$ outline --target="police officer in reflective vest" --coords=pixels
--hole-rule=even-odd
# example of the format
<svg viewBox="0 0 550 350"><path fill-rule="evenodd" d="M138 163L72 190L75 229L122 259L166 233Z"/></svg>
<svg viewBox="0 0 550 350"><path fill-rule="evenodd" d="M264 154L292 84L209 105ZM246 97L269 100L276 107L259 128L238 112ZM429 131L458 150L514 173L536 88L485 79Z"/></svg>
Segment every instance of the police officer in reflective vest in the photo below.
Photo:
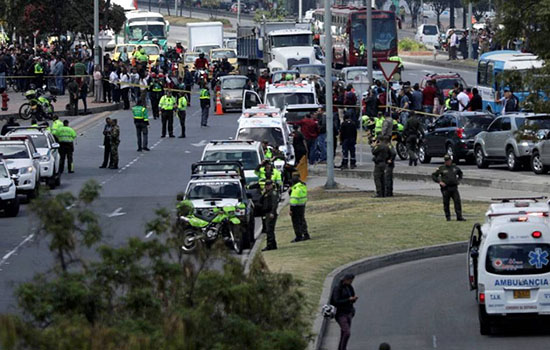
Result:
<svg viewBox="0 0 550 350"><path fill-rule="evenodd" d="M188 100L187 99L186 94L182 94L179 98L178 100L177 107L177 112L180 123L181 129L181 134L178 138L185 138L186 136L185 119L186 121L186 109L188 104Z"/></svg>
<svg viewBox="0 0 550 350"><path fill-rule="evenodd" d="M145 101L146 95L144 94L139 100L137 105L132 108L134 123L136 130L138 150L136 151L141 152L142 150L149 151L148 146L148 128L149 124L147 107L146 109L145 105Z"/></svg>
<svg viewBox="0 0 550 350"><path fill-rule="evenodd" d="M444 210L447 221L451 221L450 206L450 200L452 197L458 222L459 221L467 221L462 215L461 200L458 190L459 181L462 180L463 174L460 168L453 164L451 156L445 154L444 158L445 164L439 167L432 175L433 181L439 183L443 199Z"/></svg>
<svg viewBox="0 0 550 350"><path fill-rule="evenodd" d="M199 96L202 114L201 115L201 127L207 127L208 117L210 105L211 96L206 84L203 84L202 88L200 90Z"/></svg>
<svg viewBox="0 0 550 350"><path fill-rule="evenodd" d="M282 176L280 171L272 166L272 165L268 160L264 160L255 170L255 173L258 178L258 182L263 190L266 180L272 180L278 191L282 186Z"/></svg>
<svg viewBox="0 0 550 350"><path fill-rule="evenodd" d="M149 88L151 104L154 119L159 119L159 102L163 93L163 86L157 77L156 73L151 73L151 81L149 84Z"/></svg>
<svg viewBox="0 0 550 350"><path fill-rule="evenodd" d="M365 59L365 46L361 39L360 38L358 42L359 44L359 65L364 65Z"/></svg>
<svg viewBox="0 0 550 350"><path fill-rule="evenodd" d="M35 84L37 88L42 88L43 82L44 71L44 67L42 63L38 57L35 60L34 68Z"/></svg>
<svg viewBox="0 0 550 350"><path fill-rule="evenodd" d="M60 159L59 172L63 173L64 169L65 159L67 159L67 165L69 173L74 173L73 155L74 149L74 141L76 137L76 131L69 126L69 121L64 119L63 125L55 130L54 134L57 138L60 146L59 149Z"/></svg>
<svg viewBox="0 0 550 350"><path fill-rule="evenodd" d="M177 104L176 98L172 96L171 92L167 90L165 95L160 99L159 106L161 110L162 116L162 128L161 137L166 137L166 128L168 127L169 138L176 137L173 133L173 114Z"/></svg>
<svg viewBox="0 0 550 350"><path fill-rule="evenodd" d="M376 118L375 117L375 122L374 133L375 139L378 139L382 131L382 129L384 121L384 115L380 112Z"/></svg>
<svg viewBox="0 0 550 350"><path fill-rule="evenodd" d="M310 236L308 232L307 223L305 217L305 211L307 200L307 186L300 179L298 175L294 175L292 181L292 186L290 192L290 213L295 234L296 237L290 242L293 243L309 240Z"/></svg>

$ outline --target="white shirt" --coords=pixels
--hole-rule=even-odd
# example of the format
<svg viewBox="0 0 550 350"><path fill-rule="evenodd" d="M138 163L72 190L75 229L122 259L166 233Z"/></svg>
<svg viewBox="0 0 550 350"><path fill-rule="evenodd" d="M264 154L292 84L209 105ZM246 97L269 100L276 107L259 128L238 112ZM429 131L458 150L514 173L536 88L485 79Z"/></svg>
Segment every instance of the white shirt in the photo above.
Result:
<svg viewBox="0 0 550 350"><path fill-rule="evenodd" d="M130 83L130 76L127 74L121 74L121 80L120 78L121 84L121 89L127 88L131 87L127 84L123 84L126 83Z"/></svg>
<svg viewBox="0 0 550 350"><path fill-rule="evenodd" d="M454 47L457 46L458 42L456 33L453 33L450 38L450 46Z"/></svg>
<svg viewBox="0 0 550 350"><path fill-rule="evenodd" d="M459 111L464 111L470 100L467 94L463 91L458 94L457 99L459 102Z"/></svg>

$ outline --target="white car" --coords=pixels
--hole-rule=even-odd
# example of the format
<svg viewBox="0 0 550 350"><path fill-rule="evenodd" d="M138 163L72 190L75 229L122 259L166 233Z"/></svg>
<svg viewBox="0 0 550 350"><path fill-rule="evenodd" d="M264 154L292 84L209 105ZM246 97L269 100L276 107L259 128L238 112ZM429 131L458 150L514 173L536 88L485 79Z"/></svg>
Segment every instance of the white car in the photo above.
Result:
<svg viewBox="0 0 550 350"><path fill-rule="evenodd" d="M37 151L41 155L40 162L40 179L43 181L52 189L60 185L61 179L61 174L59 171L60 158L59 151L59 145L52 134L44 127L16 127L6 135L9 136L28 136L32 141Z"/></svg>
<svg viewBox="0 0 550 350"><path fill-rule="evenodd" d="M431 24L423 24L419 26L415 35L415 41L422 43L428 47L428 48L432 48L439 49L441 45L440 44L440 34L439 29L437 25Z"/></svg>
<svg viewBox="0 0 550 350"><path fill-rule="evenodd" d="M266 106L262 106L244 110L238 121L239 124L235 139L238 140L251 140L260 142L267 141L269 145L277 149L285 155L285 161L289 164L293 165L295 161L294 151L290 137L290 129L280 109Z"/></svg>
<svg viewBox="0 0 550 350"><path fill-rule="evenodd" d="M0 210L4 210L5 215L11 217L16 217L19 211L19 202L16 191L15 179L17 179L17 175L11 175L7 166L4 160L0 158Z"/></svg>
<svg viewBox="0 0 550 350"><path fill-rule="evenodd" d="M0 137L0 151L9 170L10 174L19 176L16 183L17 187L17 193L26 195L29 200L38 196L40 175L40 162L41 155L37 151L32 142L28 137L14 137Z"/></svg>
<svg viewBox="0 0 550 350"><path fill-rule="evenodd" d="M517 322L521 319L534 318L550 315L550 228L548 203L538 201L546 197L533 198L503 198L501 203L494 203L489 207L484 225L474 224L468 248L467 261L470 289L476 291L481 335L489 335L499 326L506 322Z"/></svg>
<svg viewBox="0 0 550 350"><path fill-rule="evenodd" d="M265 93L263 100L255 91L245 89L243 97L243 102L242 111L265 103L267 106L283 109L288 105L305 104L317 104L318 102L315 87L314 85L304 80L305 81L288 81L271 84L266 84Z"/></svg>

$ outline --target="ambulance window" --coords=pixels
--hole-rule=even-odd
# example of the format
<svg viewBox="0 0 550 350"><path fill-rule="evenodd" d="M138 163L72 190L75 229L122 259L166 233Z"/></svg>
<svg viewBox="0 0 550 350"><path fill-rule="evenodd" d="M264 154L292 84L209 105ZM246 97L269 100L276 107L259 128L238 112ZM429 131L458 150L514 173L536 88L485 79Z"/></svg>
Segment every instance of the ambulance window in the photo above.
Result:
<svg viewBox="0 0 550 350"><path fill-rule="evenodd" d="M502 245L493 245L488 248L486 261L485 265L487 272L500 275L524 275L541 274L550 272L550 244L504 244Z"/></svg>

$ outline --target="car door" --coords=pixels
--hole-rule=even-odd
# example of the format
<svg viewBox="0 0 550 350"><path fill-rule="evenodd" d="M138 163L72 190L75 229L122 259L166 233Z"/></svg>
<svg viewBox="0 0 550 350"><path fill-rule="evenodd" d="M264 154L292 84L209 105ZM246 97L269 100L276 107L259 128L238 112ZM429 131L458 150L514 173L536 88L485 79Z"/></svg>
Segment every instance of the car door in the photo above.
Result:
<svg viewBox="0 0 550 350"><path fill-rule="evenodd" d="M58 170L59 168L60 157L59 152L59 145L56 141L52 134L48 134L48 139L50 144L51 150L51 155L54 159L55 169Z"/></svg>
<svg viewBox="0 0 550 350"><path fill-rule="evenodd" d="M506 156L506 141L511 137L513 137L512 132L511 121L511 117L502 117L500 131L496 132L493 138L494 144L494 156L502 158Z"/></svg>
<svg viewBox="0 0 550 350"><path fill-rule="evenodd" d="M488 157L494 157L495 155L496 140L499 132L501 131L501 124L502 118L497 118L488 128L483 138L484 142L484 146L485 152Z"/></svg>
<svg viewBox="0 0 550 350"><path fill-rule="evenodd" d="M445 153L445 143L447 130L450 125L450 121L451 117L448 115L444 115L438 119L435 124L432 138L431 143L428 148L431 155L441 155Z"/></svg>
<svg viewBox="0 0 550 350"><path fill-rule="evenodd" d="M262 102L260 97L255 91L249 90L245 90L243 93L242 111L256 106L263 103Z"/></svg>

